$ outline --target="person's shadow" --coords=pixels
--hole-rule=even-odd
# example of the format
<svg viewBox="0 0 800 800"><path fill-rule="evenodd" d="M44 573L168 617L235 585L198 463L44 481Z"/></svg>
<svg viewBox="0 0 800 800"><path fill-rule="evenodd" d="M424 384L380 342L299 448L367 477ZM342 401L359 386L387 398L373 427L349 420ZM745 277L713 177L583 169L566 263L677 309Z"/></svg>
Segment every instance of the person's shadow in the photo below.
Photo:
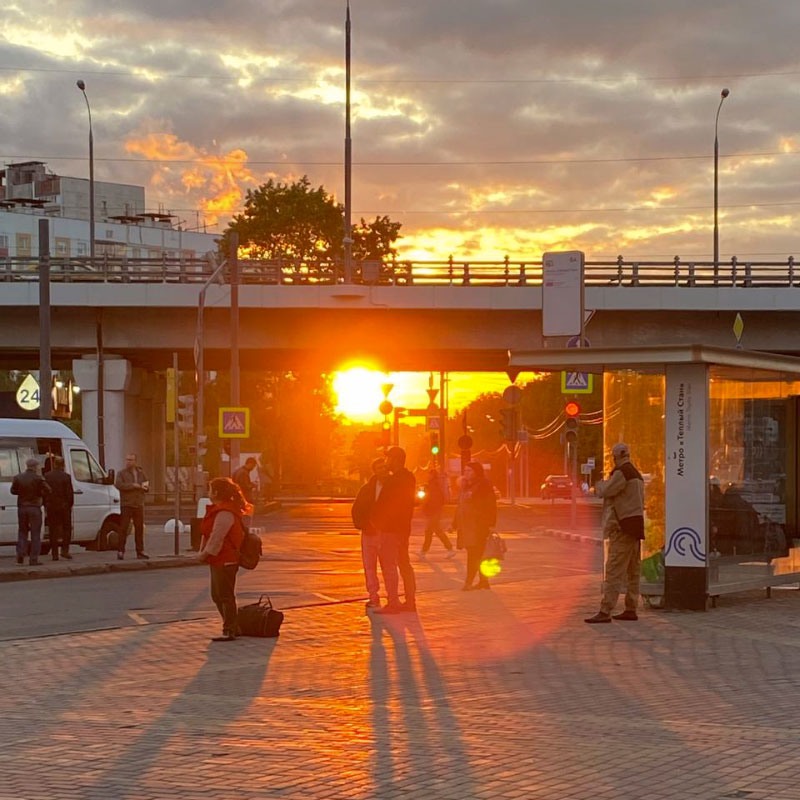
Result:
<svg viewBox="0 0 800 800"><path fill-rule="evenodd" d="M242 638L232 643L208 642L207 659L192 679L161 714L135 733L136 738L96 771L97 788L87 787L84 798L107 798L110 790L114 799L141 795L143 787L139 784L152 765L172 749L174 737L191 725L183 720L196 720L202 717L213 719L217 737L225 733L225 728L236 720L260 694L268 668L269 661L277 643L277 639ZM214 756L222 757L230 754L219 752ZM117 775L124 775L124 780L117 779ZM220 751L226 746L220 743Z"/></svg>
<svg viewBox="0 0 800 800"><path fill-rule="evenodd" d="M427 644L422 626L416 616L405 614L391 617L368 615L371 627L370 670L371 715L373 735L372 771L374 783L374 797L386 796L395 787L396 772L395 757L400 755L400 760L411 773L402 775L403 779L429 779L431 763L446 758L449 773L468 779L462 797L467 800L473 796L474 781L457 722L447 699L447 690L434 658ZM402 716L402 725L393 722L396 707ZM386 635L391 642L391 650L387 653ZM397 752L403 744L407 751L402 755Z"/></svg>

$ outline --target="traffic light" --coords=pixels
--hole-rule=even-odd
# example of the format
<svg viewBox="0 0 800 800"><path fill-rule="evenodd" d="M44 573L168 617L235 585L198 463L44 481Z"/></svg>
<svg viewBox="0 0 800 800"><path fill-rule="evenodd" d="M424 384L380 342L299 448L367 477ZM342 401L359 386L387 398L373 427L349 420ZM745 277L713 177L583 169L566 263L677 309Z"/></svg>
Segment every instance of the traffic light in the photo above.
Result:
<svg viewBox="0 0 800 800"><path fill-rule="evenodd" d="M185 433L192 433L194 429L194 406L195 400L193 395L178 395L178 416L177 425L179 430Z"/></svg>
<svg viewBox="0 0 800 800"><path fill-rule="evenodd" d="M580 407L578 403L574 401L568 401L565 406L565 410L566 420L565 424L566 438L567 442L573 442L577 440L578 430L580 422Z"/></svg>
<svg viewBox="0 0 800 800"><path fill-rule="evenodd" d="M515 406L501 409L502 417L500 424L500 432L503 438L507 441L516 441L517 437L517 414Z"/></svg>
<svg viewBox="0 0 800 800"><path fill-rule="evenodd" d="M439 432L430 432L430 452L433 457L438 456L440 452L439 436Z"/></svg>

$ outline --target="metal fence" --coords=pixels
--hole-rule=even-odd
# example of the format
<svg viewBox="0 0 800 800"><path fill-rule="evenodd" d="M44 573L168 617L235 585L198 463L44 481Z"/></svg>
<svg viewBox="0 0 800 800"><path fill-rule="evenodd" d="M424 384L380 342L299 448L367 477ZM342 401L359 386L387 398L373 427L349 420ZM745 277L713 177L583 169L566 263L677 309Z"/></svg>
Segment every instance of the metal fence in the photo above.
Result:
<svg viewBox="0 0 800 800"><path fill-rule="evenodd" d="M789 287L800 285L793 255L782 261L739 261L736 257L715 266L711 261L683 260L677 256L671 261L629 261L620 256L615 260L586 262L585 285L601 287ZM540 286L542 282L542 261L515 261L507 257L501 261L448 260L442 261L366 261L355 265L354 282L362 285L433 286ZM203 284L218 266L213 257L202 259L99 257L92 263L88 257L58 257L50 256L50 273L52 282L160 283ZM240 259L240 283L264 285L333 285L344 282L342 264L323 261L270 260ZM39 260L31 257L0 258L0 282L38 281Z"/></svg>

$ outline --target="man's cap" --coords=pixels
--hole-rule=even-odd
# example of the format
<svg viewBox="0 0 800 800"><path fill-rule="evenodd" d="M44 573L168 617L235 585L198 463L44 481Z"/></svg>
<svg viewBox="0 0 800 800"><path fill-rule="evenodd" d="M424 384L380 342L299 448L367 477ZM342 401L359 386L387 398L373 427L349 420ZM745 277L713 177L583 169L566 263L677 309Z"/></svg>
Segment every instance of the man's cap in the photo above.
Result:
<svg viewBox="0 0 800 800"><path fill-rule="evenodd" d="M615 458L618 457L630 457L630 452L627 444L623 443L617 443L612 449L612 454Z"/></svg>
<svg viewBox="0 0 800 800"><path fill-rule="evenodd" d="M30 458L26 460L26 467L29 468L35 468L39 466L39 461L35 458Z"/></svg>

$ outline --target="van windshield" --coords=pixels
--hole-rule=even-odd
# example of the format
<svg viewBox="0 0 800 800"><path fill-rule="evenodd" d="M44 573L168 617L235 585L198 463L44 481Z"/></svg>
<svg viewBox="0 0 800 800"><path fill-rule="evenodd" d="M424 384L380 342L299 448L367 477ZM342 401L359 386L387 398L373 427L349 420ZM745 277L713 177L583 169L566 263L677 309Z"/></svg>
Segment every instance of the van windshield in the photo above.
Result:
<svg viewBox="0 0 800 800"><path fill-rule="evenodd" d="M26 470L26 461L30 458L36 458L41 464L43 473L48 472L51 468L53 456L63 456L60 439L25 437L0 437L0 482L11 482L14 476Z"/></svg>

